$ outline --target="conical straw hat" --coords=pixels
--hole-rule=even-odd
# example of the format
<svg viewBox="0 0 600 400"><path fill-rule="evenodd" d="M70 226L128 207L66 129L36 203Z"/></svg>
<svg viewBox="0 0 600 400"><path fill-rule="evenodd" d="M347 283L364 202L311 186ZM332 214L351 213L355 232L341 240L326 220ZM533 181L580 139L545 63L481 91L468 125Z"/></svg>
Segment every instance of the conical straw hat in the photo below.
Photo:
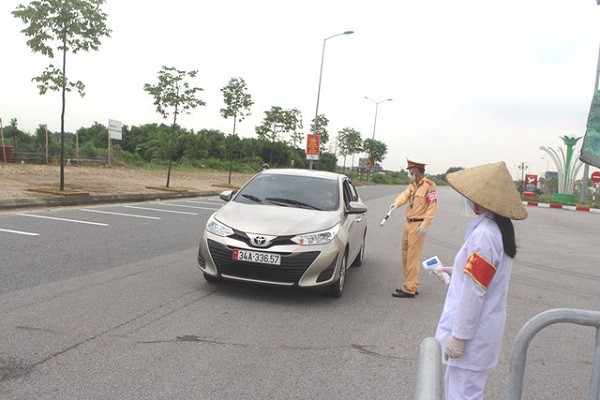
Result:
<svg viewBox="0 0 600 400"><path fill-rule="evenodd" d="M523 205L519 194L505 163L501 162L477 166L470 168L447 174L446 179L449 185L462 195L470 200L495 213L508 218L518 220L527 218L527 212Z"/></svg>

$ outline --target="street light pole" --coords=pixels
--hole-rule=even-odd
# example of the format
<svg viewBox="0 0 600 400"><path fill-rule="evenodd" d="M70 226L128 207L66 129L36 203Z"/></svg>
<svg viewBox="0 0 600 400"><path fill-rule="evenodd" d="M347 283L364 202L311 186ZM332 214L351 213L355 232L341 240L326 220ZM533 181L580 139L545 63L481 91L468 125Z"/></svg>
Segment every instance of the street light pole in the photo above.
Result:
<svg viewBox="0 0 600 400"><path fill-rule="evenodd" d="M336 37L346 35L353 34L354 32L350 30L344 32L333 35L328 37L323 40L322 53L320 68L318 88L316 104L316 110L315 114L314 127L315 131L314 134L319 134L318 120L319 106L322 77L324 61L325 49L327 40ZM310 160L309 165L309 169L313 170L312 169L313 164L313 160Z"/></svg>
<svg viewBox="0 0 600 400"><path fill-rule="evenodd" d="M373 132L372 137L373 141L375 140L375 136L376 126L378 111L378 106L380 103L393 100L394 99L390 98L383 100L377 101L370 98L366 96L363 97L366 99L372 101L375 105L375 112L373 128ZM370 168L374 168L374 162L371 158L369 154L368 156L367 155L369 161L370 158L372 160L368 162L372 162L373 164Z"/></svg>
<svg viewBox="0 0 600 400"><path fill-rule="evenodd" d="M372 137L373 141L375 139L375 135L377 118L378 110L378 106L380 103L393 100L394 99L390 98L384 100L376 101L366 96L365 95L365 99L372 101L374 104L375 102L375 113L373 129L373 133Z"/></svg>

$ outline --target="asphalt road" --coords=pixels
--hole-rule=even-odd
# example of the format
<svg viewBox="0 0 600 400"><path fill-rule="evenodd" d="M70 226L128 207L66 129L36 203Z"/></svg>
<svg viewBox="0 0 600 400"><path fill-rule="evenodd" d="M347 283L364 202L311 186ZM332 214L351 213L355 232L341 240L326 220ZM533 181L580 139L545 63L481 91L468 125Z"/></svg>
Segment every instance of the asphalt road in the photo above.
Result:
<svg viewBox="0 0 600 400"><path fill-rule="evenodd" d="M370 209L366 256L362 267L350 269L343 298L332 299L315 290L293 290L235 283L211 284L205 282L196 264L197 240L209 215L222 204L218 198L209 197L147 203L13 211L0 214L0 398L5 399L325 399L413 399L420 343L434 333L445 293L445 286L423 270L420 295L413 299L394 299L390 293L400 284L399 237L403 221L403 209L396 212L382 228L378 225L400 187L359 187L359 191ZM504 399L512 345L521 326L538 313L557 307L600 310L600 214L552 209L528 208L529 219L515 223L519 247L509 291L508 321L501 360L488 379L486 399ZM587 398L596 330L571 324L556 324L542 330L530 344L523 399ZM468 219L460 216L460 198L450 188L440 188L438 214L429 232L423 257L437 255L448 265L461 244Z"/></svg>

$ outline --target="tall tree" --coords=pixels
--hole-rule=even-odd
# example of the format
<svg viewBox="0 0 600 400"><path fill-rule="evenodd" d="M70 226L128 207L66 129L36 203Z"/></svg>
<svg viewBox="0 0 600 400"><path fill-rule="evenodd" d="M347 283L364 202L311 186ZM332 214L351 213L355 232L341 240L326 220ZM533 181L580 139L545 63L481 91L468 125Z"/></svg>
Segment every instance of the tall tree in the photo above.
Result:
<svg viewBox="0 0 600 400"><path fill-rule="evenodd" d="M372 168L378 163L384 160L387 153L387 145L383 142L373 139L365 139L363 143L363 149L369 156L372 163Z"/></svg>
<svg viewBox="0 0 600 400"><path fill-rule="evenodd" d="M343 171L345 171L346 159L348 155L354 154L362 150L362 140L360 132L359 132L352 128L345 128L338 132L337 138L340 154L344 156Z"/></svg>
<svg viewBox="0 0 600 400"><path fill-rule="evenodd" d="M236 77L230 79L227 85L221 89L226 107L220 110L221 116L225 118L233 117L233 128L232 135L236 136L236 123L242 121L245 117L251 115L250 111L250 107L254 104L251 98L251 95L247 93L247 89L245 81L241 78L234 78ZM231 176L233 165L233 147L230 148L230 167L228 180L228 184L231 184Z"/></svg>
<svg viewBox="0 0 600 400"><path fill-rule="evenodd" d="M294 128L294 118L290 117L290 110L285 110L278 106L272 106L270 110L265 111L265 116L260 126L256 126L255 130L259 138L269 140L271 143L271 150L269 158L269 164L271 164L273 160L273 152L275 147L275 143L279 138L279 134L286 132L288 132Z"/></svg>
<svg viewBox="0 0 600 400"><path fill-rule="evenodd" d="M167 67L163 65L161 69L158 73L158 82L156 85L144 84L144 90L154 97L154 104L156 107L156 111L166 119L171 112L173 115L173 121L171 130L170 151L166 187L169 188L172 161L175 144L175 132L177 125L177 117L180 112L190 114L191 110L199 106L204 106L206 103L196 97L196 93L204 89L197 87L191 87L189 82L185 79L196 77L197 70L187 72L173 67Z"/></svg>
<svg viewBox="0 0 600 400"><path fill-rule="evenodd" d="M44 94L49 90L62 92L61 128L60 185L60 190L64 190L64 150L65 134L64 129L66 102L66 93L75 90L83 97L85 86L80 80L75 82L67 80L66 69L67 53L72 52L74 54L80 51L98 50L103 36L110 37L111 30L106 27L107 15L100 9L106 0L39 0L31 2L28 6L20 5L11 13L28 26L21 31L28 39L26 43L34 53L40 53L53 59L55 50L62 54L62 65L60 69L50 64L40 76L33 78L37 85L40 94Z"/></svg>
<svg viewBox="0 0 600 400"><path fill-rule="evenodd" d="M288 123L290 127L290 142L293 148L297 148L298 144L304 139L304 133L300 132L299 130L303 129L302 115L300 110L293 108L286 111L287 114L286 117L288 119Z"/></svg>
<svg viewBox="0 0 600 400"><path fill-rule="evenodd" d="M325 145L329 142L329 134L327 128L329 121L324 114L320 114L311 121L310 129L311 133L320 135L320 149L322 153L325 149Z"/></svg>

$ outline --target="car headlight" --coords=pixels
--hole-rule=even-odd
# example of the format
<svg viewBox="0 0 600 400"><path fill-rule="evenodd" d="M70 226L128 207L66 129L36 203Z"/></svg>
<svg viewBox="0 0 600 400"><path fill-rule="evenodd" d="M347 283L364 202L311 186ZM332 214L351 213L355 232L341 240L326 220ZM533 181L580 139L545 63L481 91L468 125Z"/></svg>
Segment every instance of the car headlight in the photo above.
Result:
<svg viewBox="0 0 600 400"><path fill-rule="evenodd" d="M324 231L317 232L298 235L291 238L291 240L301 246L316 245L326 244L330 242L334 239L337 234L339 229L339 225L334 226L334 227Z"/></svg>
<svg viewBox="0 0 600 400"><path fill-rule="evenodd" d="M211 216L208 221L206 225L206 229L207 231L216 235L225 237L226 236L230 236L234 234L233 230L229 227L223 224L218 221L212 216Z"/></svg>

